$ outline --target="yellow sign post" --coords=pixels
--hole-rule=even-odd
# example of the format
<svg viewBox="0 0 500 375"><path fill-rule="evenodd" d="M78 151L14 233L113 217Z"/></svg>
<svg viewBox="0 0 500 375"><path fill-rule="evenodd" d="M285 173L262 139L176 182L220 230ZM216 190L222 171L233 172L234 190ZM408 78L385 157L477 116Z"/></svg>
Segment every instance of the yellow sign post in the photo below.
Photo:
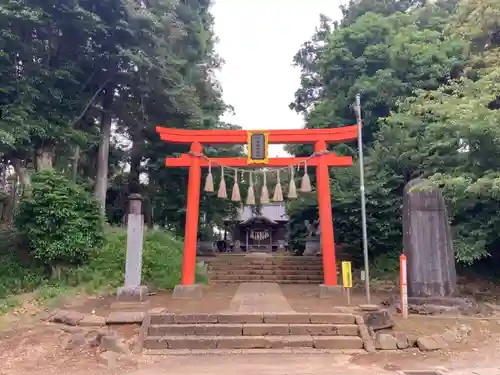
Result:
<svg viewBox="0 0 500 375"><path fill-rule="evenodd" d="M342 273L342 282L344 290L347 292L347 304L350 305L351 303L351 299L350 290L352 287L352 267L351 262L344 261L341 263Z"/></svg>

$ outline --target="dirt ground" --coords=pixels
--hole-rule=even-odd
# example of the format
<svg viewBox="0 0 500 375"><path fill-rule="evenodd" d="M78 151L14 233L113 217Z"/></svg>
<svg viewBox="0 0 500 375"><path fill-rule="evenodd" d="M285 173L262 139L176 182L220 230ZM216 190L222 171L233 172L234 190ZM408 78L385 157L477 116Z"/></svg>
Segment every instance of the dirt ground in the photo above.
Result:
<svg viewBox="0 0 500 375"><path fill-rule="evenodd" d="M338 298L320 299L317 297L318 291L318 285L310 284L285 284L281 286L283 293L288 300L292 308L298 312L329 312L334 310L339 306L347 306L347 294L339 294ZM354 290L351 294L351 304L350 306L354 308L360 304L366 304L366 299L362 290ZM378 304L385 299L388 299L393 293L383 291L375 293L371 297L371 303Z"/></svg>
<svg viewBox="0 0 500 375"><path fill-rule="evenodd" d="M470 336L446 349L435 352L424 353L414 349L402 352L394 352L386 351L360 356L352 360L355 364L381 367L396 370L403 368L406 369L420 366L424 362L429 366L445 366L449 368L456 366L462 366L467 362L473 363L477 361L484 362L493 361L496 367L500 367L500 362L496 359L500 348L500 317L492 317L485 319L471 317L465 318L460 318L424 316L411 316L406 320L397 315L394 316L395 324L394 331L404 332L418 336L439 333L465 325L470 331Z"/></svg>
<svg viewBox="0 0 500 375"><path fill-rule="evenodd" d="M176 313L188 312L207 313L223 311L227 309L232 298L238 288L238 284L228 284L226 285L204 285L203 299L199 300L178 300L172 299L172 293L162 291L148 297L146 304L140 305L134 304L131 308L119 307L120 311L124 311L131 310L136 311L141 310L146 311L158 307L166 308L168 311ZM98 297L91 297L83 296L70 302L67 306L71 306L72 309L84 313L90 313L94 312L97 315L106 316L116 305L116 296Z"/></svg>
<svg viewBox="0 0 500 375"><path fill-rule="evenodd" d="M267 367L259 368L259 374L294 375L302 368L301 375L334 373L340 357L312 355L303 361L316 364L303 369L300 360L293 371L286 366L288 359L281 362L271 361L270 356L253 354L251 360L246 357L234 357L235 362L199 357L196 362L188 357L160 357L134 356L119 369L112 371L99 366L95 349L66 350L63 343L71 335L59 327L39 320L40 309L28 303L2 319L8 322L9 329L0 331L0 375L70 374L75 375L90 375L111 374L154 375L164 373L171 375L183 374L182 368L190 369L190 375L215 372L218 365L233 370L221 371L221 375L237 374L253 365L268 363ZM465 325L470 328L471 334L467 339L447 350L425 354L415 350L394 353L385 352L349 357L348 364L353 366L352 374L357 375L356 370L369 369L370 374L386 371L393 372L402 369L421 368L423 364L430 366L458 367L473 363L493 363L497 368L500 351L500 317L482 318L453 318L412 316L406 321L395 315L395 330L421 335L443 332L449 328ZM163 307L172 312L215 312L227 309L238 285L212 285L205 287L204 298L198 301L172 300L170 292L162 292L152 296L142 308L146 310L156 307ZM327 312L346 304L345 296L340 296L338 300L321 300L316 297L318 285L281 285L282 291L297 312ZM115 297L92 297L80 296L64 305L79 311L105 316L114 309ZM120 329L120 333L127 338L132 338L137 332L137 325ZM388 291L373 294L372 302L376 303L390 296ZM364 301L363 292L352 295L352 308ZM206 363L212 370L193 367L193 362Z"/></svg>
<svg viewBox="0 0 500 375"><path fill-rule="evenodd" d="M471 335L466 339L439 353L422 353L417 350L393 353L389 352L380 352L373 354L360 356L353 359L353 363L380 367L395 368L406 368L412 364L417 365L423 361L440 365L451 360L455 361L464 358L475 357L479 354L489 353L495 348L500 348L500 315L497 314L487 318L479 318L475 317L465 318L412 315L407 319L402 319L401 315L394 315L395 325L394 330L418 336L435 334L464 325L470 329ZM281 285L281 289L293 309L298 312L323 312L334 311L341 305L343 309L355 312L358 305L366 303L366 298L363 289L353 290L351 297L351 305L347 307L347 298L345 294L333 299L317 299L318 285ZM394 295L397 291L392 287L388 287L371 294L371 303L378 304Z"/></svg>

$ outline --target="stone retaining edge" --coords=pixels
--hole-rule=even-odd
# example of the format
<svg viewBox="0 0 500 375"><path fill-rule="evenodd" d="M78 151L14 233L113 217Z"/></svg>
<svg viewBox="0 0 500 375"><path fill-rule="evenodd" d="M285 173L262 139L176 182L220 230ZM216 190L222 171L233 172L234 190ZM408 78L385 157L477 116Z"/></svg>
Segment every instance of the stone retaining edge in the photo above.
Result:
<svg viewBox="0 0 500 375"><path fill-rule="evenodd" d="M144 343L145 339L147 336L151 322L151 313L147 313L142 322L141 327L139 332L139 336L136 344L134 348L134 353L139 354L143 352Z"/></svg>
<svg viewBox="0 0 500 375"><path fill-rule="evenodd" d="M364 344L364 348L367 352L371 353L376 352L375 345L373 340L370 335L367 327L365 324L363 317L359 315L355 315L355 321L359 328L359 334Z"/></svg>
<svg viewBox="0 0 500 375"><path fill-rule="evenodd" d="M356 324L355 319L355 315L348 313L336 312L330 313L212 313L194 313L190 314L160 313L150 313L152 321L156 318L161 318L161 322L156 321L152 324L156 325L169 324L188 324L192 323L203 324L264 324L268 323L275 324L281 323L294 324Z"/></svg>
<svg viewBox="0 0 500 375"><path fill-rule="evenodd" d="M145 349L143 354L148 355L179 356L206 355L212 355L216 356L221 355L239 355L243 354L250 355L255 354L257 355L266 354L338 354L353 355L366 353L365 350L351 349L325 349L303 348L287 348L283 349Z"/></svg>

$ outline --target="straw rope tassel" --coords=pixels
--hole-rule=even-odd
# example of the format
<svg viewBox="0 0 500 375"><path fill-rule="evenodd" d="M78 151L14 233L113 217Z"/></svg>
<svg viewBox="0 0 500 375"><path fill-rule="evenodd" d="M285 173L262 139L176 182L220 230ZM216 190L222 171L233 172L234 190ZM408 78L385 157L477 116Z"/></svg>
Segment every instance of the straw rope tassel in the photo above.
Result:
<svg viewBox="0 0 500 375"><path fill-rule="evenodd" d="M224 168L222 165L221 170L221 180L219 185L218 194L217 193L218 198L227 199L227 192L225 179L224 172Z"/></svg>
<svg viewBox="0 0 500 375"><path fill-rule="evenodd" d="M253 175L251 171L249 174L250 178L249 183L249 185L246 202L247 205L255 205L255 198L253 182Z"/></svg>
<svg viewBox="0 0 500 375"><path fill-rule="evenodd" d="M238 170L235 169L234 182L233 188L232 191L232 196L231 200L234 201L241 201L241 197L240 192L238 181Z"/></svg>
<svg viewBox="0 0 500 375"><path fill-rule="evenodd" d="M311 192L312 190L310 179L307 169L307 164L308 163L304 162L304 173L303 177L301 181L301 185L300 190L302 192Z"/></svg>
<svg viewBox="0 0 500 375"><path fill-rule="evenodd" d="M206 177L204 189L205 192L214 192L214 185L212 172L211 168L211 164L209 161L208 174Z"/></svg>
<svg viewBox="0 0 500 375"><path fill-rule="evenodd" d="M283 194L282 187L280 179L280 171L278 168L277 173L277 184L276 184L273 196L273 201L278 202L282 202L283 200Z"/></svg>
<svg viewBox="0 0 500 375"><path fill-rule="evenodd" d="M298 197L297 192L294 174L294 169L292 166L290 169L290 178L288 194L288 198L290 199L294 199Z"/></svg>
<svg viewBox="0 0 500 375"><path fill-rule="evenodd" d="M269 199L269 193L267 185L267 171L264 171L263 174L263 186L262 186L260 202L262 204L266 204L270 202Z"/></svg>

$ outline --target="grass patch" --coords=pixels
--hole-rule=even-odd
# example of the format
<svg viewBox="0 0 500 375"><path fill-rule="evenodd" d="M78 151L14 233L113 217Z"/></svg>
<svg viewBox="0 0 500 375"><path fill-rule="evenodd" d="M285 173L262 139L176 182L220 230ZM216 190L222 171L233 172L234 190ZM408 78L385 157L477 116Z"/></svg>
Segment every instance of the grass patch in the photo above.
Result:
<svg viewBox="0 0 500 375"><path fill-rule="evenodd" d="M46 279L42 268L31 267L33 268L23 266L21 260L17 258L15 253L10 253L8 254L0 255L0 301L12 295L31 291L42 284Z"/></svg>
<svg viewBox="0 0 500 375"><path fill-rule="evenodd" d="M399 280L399 270L400 262L399 258L401 253L394 251L384 253L375 258L370 266L370 273L372 278L387 281L395 281Z"/></svg>
<svg viewBox="0 0 500 375"><path fill-rule="evenodd" d="M10 296L8 297L0 300L0 313L4 313L19 306L21 304L16 296Z"/></svg>
<svg viewBox="0 0 500 375"><path fill-rule="evenodd" d="M0 313L19 306L19 301L15 295L28 292L34 292L34 299L41 304L49 304L62 297L66 297L81 291L88 293L114 293L117 287L123 285L127 242L127 237L125 229L107 229L103 246L95 250L86 264L78 267L65 268L62 272L59 280L50 280L45 269L38 267L24 267L21 261L12 256L0 255ZM170 290L181 281L183 242L175 237L170 232L158 230L145 231L143 250L143 282L149 286L163 290ZM197 273L197 282L207 282L204 273L200 268Z"/></svg>
<svg viewBox="0 0 500 375"><path fill-rule="evenodd" d="M88 263L84 266L67 270L67 283L71 285L84 285L92 291L102 288L109 289L115 289L123 284L127 240L126 231L119 229L107 231L104 246L100 249L94 252ZM173 289L181 280L183 243L166 231L154 230L145 232L143 252L142 277L144 282L162 290ZM205 282L204 278L199 271L197 276L198 282Z"/></svg>

